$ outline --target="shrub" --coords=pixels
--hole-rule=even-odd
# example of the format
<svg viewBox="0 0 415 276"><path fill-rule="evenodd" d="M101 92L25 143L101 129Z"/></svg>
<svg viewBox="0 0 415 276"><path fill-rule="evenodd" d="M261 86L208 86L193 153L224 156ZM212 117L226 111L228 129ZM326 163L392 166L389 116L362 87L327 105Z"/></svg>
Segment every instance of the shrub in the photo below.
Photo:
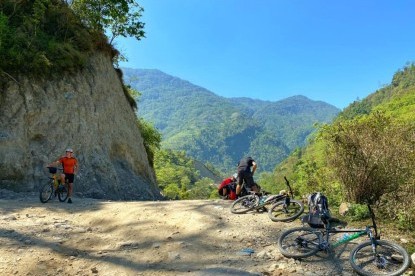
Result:
<svg viewBox="0 0 415 276"><path fill-rule="evenodd" d="M351 204L351 205L347 214L347 216L351 218L351 220L356 221L362 220L365 219L370 218L370 213L368 209L367 205L355 204Z"/></svg>
<svg viewBox="0 0 415 276"><path fill-rule="evenodd" d="M96 34L84 27L80 20L68 6L65 2L56 0L15 1L7 0L1 2L0 9L0 70L12 74L20 73L38 76L43 76L54 73L69 72L77 70L83 67L91 51L104 49L113 58L118 52L109 45L104 34Z"/></svg>
<svg viewBox="0 0 415 276"><path fill-rule="evenodd" d="M410 126L394 121L390 117L386 116L381 112L375 112L367 116L360 117L356 119L344 122L338 122L330 126L326 126L324 132L321 132L322 137L328 142L327 155L330 165L338 175L343 188L346 193L348 201L363 204L373 204L379 201L383 195L394 191L411 177L413 172L414 156L413 146L414 146L413 130Z"/></svg>

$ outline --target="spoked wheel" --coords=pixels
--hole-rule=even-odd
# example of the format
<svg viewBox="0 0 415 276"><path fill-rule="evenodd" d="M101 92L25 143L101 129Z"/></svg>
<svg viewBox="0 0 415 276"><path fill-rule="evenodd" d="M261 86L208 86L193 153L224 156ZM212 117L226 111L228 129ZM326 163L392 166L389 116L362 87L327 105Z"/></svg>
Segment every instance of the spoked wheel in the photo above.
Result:
<svg viewBox="0 0 415 276"><path fill-rule="evenodd" d="M289 229L282 233L282 234L278 240L278 246L281 254L287 257L292 258L298 259L307 257L311 256L315 254L319 251L320 247L320 241L322 236L320 231L311 228L305 227L300 227Z"/></svg>
<svg viewBox="0 0 415 276"><path fill-rule="evenodd" d="M388 241L378 240L376 243L376 254L373 250L371 241L364 242L353 249L350 255L350 262L354 270L361 275L386 275L391 276L403 274L410 264L408 255L405 249L398 245Z"/></svg>
<svg viewBox="0 0 415 276"><path fill-rule="evenodd" d="M41 187L41 188L39 192L40 201L43 203L45 203L51 199L53 191L53 187L51 183L50 182L45 184Z"/></svg>
<svg viewBox="0 0 415 276"><path fill-rule="evenodd" d="M282 222L294 220L302 214L304 210L304 206L302 202L294 200L289 200L291 201L287 204L283 201L278 202L271 207L268 212L268 215L271 220L277 222Z"/></svg>
<svg viewBox="0 0 415 276"><path fill-rule="evenodd" d="M68 197L68 191L67 184L65 185L61 185L63 184L59 185L57 192L58 194L59 201L62 202L66 201L66 200Z"/></svg>
<svg viewBox="0 0 415 276"><path fill-rule="evenodd" d="M258 205L259 201L259 197L256 195L247 195L235 200L231 206L231 212L235 214L242 214L254 209Z"/></svg>

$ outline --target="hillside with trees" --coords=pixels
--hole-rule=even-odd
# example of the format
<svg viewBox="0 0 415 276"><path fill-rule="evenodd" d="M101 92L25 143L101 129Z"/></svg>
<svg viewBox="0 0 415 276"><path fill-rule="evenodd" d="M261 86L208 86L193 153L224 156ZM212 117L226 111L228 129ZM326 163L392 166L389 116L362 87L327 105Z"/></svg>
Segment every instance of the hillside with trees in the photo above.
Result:
<svg viewBox="0 0 415 276"><path fill-rule="evenodd" d="M364 205L369 203L377 207L378 214L385 220L393 221L398 228L405 230L415 230L415 205L413 199L415 195L415 149L415 65L412 63L395 73L390 84L376 91L363 100L354 102L342 111L332 124L322 124L307 146L296 150L274 170L273 174L263 176L263 182L287 174L294 182L298 194L306 194L310 192L320 190L329 196L332 206L338 206L343 200L353 203L350 212L351 216L360 219L368 215ZM272 181L267 181L270 186Z"/></svg>
<svg viewBox="0 0 415 276"><path fill-rule="evenodd" d="M330 122L339 112L337 108L324 102L314 101L302 96L297 96L274 102L264 101L245 98L226 98L218 96L212 92L188 82L156 70L133 69L123 68L124 76L126 82L141 93L138 99L139 103L138 115L148 121L152 122L163 138L161 143L163 148L185 151L188 155L198 160L212 164L220 171L228 173L234 170L240 158L247 155L251 155L258 161L261 171L270 171L296 148L304 145L309 135L316 129L312 126L316 123Z"/></svg>

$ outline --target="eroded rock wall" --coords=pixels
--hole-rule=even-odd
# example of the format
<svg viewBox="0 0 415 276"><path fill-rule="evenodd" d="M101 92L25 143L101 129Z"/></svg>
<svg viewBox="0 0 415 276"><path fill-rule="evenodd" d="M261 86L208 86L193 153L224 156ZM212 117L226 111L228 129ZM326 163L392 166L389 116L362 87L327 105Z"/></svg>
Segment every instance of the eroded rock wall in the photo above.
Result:
<svg viewBox="0 0 415 276"><path fill-rule="evenodd" d="M149 166L141 135L136 123L136 117L123 93L122 86L109 58L100 55L91 57L89 65L77 74L65 75L58 79L42 81L21 77L9 82L0 92L0 187L17 191L35 191L49 177L45 166L64 154L66 147L73 148L81 169L75 180L75 194L97 198L120 199L139 199L146 200L161 199L160 191L157 187L153 169Z"/></svg>

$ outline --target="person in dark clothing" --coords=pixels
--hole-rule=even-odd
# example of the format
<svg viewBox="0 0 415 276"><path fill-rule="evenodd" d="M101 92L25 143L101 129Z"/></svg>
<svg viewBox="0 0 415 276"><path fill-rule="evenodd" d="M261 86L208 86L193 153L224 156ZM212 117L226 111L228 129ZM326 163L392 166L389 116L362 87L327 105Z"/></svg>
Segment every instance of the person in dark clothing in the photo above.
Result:
<svg viewBox="0 0 415 276"><path fill-rule="evenodd" d="M236 190L236 194L238 195L240 194L243 182L245 182L246 187L254 191L255 192L259 192L258 188L255 182L254 181L253 176L257 168L257 164L253 158L251 157L247 157L242 159L238 162L237 172L238 176L238 180Z"/></svg>

